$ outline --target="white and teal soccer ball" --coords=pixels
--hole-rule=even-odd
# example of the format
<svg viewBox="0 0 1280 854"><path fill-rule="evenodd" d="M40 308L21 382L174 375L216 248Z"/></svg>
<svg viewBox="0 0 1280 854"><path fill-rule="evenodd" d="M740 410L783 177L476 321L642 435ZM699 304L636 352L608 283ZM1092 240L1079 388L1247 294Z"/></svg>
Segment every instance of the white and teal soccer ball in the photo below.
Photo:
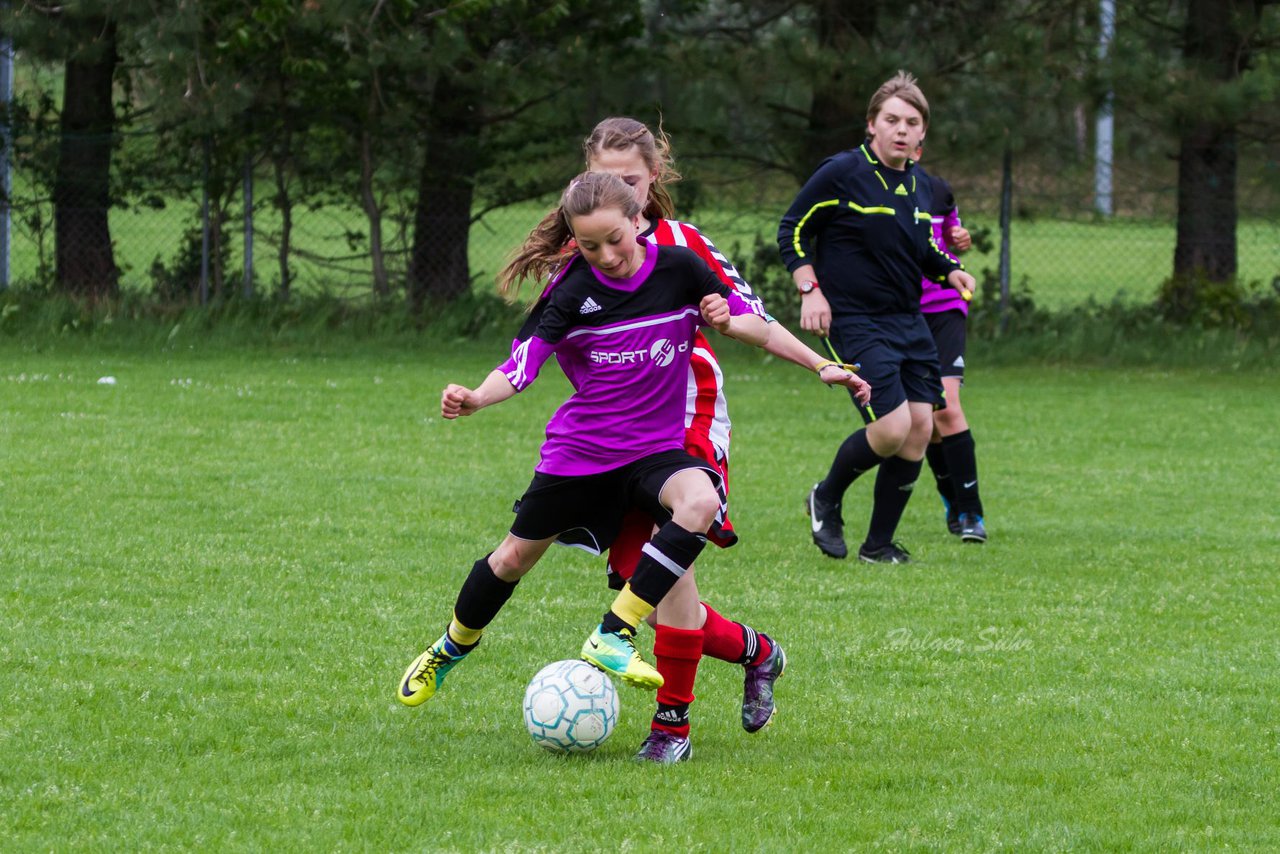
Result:
<svg viewBox="0 0 1280 854"><path fill-rule="evenodd" d="M523 705L524 721L535 744L555 753L582 753L595 749L609 737L616 725L619 708L618 697L613 684L606 674L582 660L566 660L552 663L543 668L533 677L526 690Z"/></svg>

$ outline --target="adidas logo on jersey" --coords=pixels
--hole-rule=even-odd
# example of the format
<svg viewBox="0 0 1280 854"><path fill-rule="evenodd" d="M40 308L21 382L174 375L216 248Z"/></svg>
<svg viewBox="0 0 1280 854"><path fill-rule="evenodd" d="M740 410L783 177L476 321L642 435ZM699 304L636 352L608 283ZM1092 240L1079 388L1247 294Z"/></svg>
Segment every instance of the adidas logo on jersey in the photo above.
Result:
<svg viewBox="0 0 1280 854"><path fill-rule="evenodd" d="M956 357L952 366L961 368L965 367L963 355Z"/></svg>
<svg viewBox="0 0 1280 854"><path fill-rule="evenodd" d="M589 314L602 310L602 306L597 303L589 296L580 308L580 314Z"/></svg>
<svg viewBox="0 0 1280 854"><path fill-rule="evenodd" d="M899 195L904 196L909 195L905 188L905 185L899 184L896 190L894 191L895 195Z"/></svg>

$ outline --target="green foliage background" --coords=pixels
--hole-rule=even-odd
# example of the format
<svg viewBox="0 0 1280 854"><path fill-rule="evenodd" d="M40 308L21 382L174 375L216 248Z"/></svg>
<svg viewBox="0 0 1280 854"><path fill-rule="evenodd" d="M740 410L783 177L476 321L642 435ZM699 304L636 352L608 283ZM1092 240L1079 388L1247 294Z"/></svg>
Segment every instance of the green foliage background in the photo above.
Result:
<svg viewBox="0 0 1280 854"><path fill-rule="evenodd" d="M407 0L386 3L212 0L173 5L94 0L65 7L56 15L44 4L16 3L0 13L0 26L16 44L16 99L10 115L15 182L14 283L40 291L56 287L51 194L58 158L63 63L113 22L119 55L112 169L112 240L127 289L191 301L199 291L189 252L206 189L212 218L211 293L215 300L241 296L245 175L253 183L255 255L249 288L279 297L318 292L350 299L407 297L423 286L447 300L468 289L488 290L493 268L537 217L509 213L544 208L580 165L576 142L604 115L631 114L671 132L684 182L677 190L681 216L707 228L717 242L769 240L779 212L822 156L861 139L865 97L899 67L917 73L934 106L925 165L949 179L970 222L999 238L1000 158L1013 157L1015 230L1057 231L1040 244L1015 234L1015 284L1023 277L1046 306L1067 291L1034 268L1100 265L1109 272L1104 302L1117 292L1152 300L1171 271L1172 240L1148 237L1174 220L1179 132L1196 115L1239 122L1240 297L1280 276L1275 224L1280 203L1276 61L1280 6L1260 4L1237 81L1211 83L1181 58L1190 1L1118 3L1115 42L1101 61L1097 3L907 3L890 16L875 3L665 0L620 6L573 2L429 3ZM1116 118L1114 217L1104 221L1093 214L1093 124L1109 92ZM466 244L468 257L461 273L431 251ZM751 219L750 229L723 231L718 221L731 215ZM386 283L374 278L376 256L389 271ZM1071 303L1095 294L1088 284ZM1106 230L1105 240L1079 237Z"/></svg>

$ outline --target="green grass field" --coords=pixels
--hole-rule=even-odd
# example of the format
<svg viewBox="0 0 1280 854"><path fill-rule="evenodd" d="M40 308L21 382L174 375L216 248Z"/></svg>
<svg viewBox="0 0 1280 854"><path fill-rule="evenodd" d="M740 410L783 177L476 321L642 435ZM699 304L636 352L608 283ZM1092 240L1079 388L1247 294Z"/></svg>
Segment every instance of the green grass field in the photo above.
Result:
<svg viewBox="0 0 1280 854"><path fill-rule="evenodd" d="M0 850L377 850L483 851L1126 850L1276 849L1280 753L1276 627L1280 604L1274 453L1276 374L973 367L965 401L977 437L991 543L962 547L945 533L937 498L923 480L899 532L919 562L897 569L824 559L809 542L801 501L851 422L848 400L794 369L724 345L735 428L734 520L745 538L739 548L706 556L698 571L708 601L781 639L790 657L773 726L750 737L738 725L741 669L707 660L699 678L692 763L663 769L630 762L651 716L650 696L623 687L619 731L597 753L563 760L536 749L523 730L519 704L526 680L546 662L572 656L610 598L597 559L559 548L525 580L478 650L423 709L401 708L392 693L405 664L440 632L469 564L498 542L533 465L544 424L566 386L552 377L510 403L455 424L438 418L439 389L448 380L476 383L502 354L474 343L213 346L178 332L166 348L65 340L35 349L0 338L0 656ZM871 483L856 483L845 508L853 535L864 528Z"/></svg>

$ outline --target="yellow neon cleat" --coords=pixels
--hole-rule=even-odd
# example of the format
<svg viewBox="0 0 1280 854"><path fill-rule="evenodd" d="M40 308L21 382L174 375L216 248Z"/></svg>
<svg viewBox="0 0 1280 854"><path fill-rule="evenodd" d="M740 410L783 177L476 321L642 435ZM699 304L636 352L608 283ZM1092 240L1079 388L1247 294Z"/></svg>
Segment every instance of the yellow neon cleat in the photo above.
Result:
<svg viewBox="0 0 1280 854"><path fill-rule="evenodd" d="M580 658L601 670L618 678L625 684L647 690L655 690L663 685L665 679L654 667L643 660L634 646L634 632L626 628L616 633L605 633L598 625L583 645Z"/></svg>

